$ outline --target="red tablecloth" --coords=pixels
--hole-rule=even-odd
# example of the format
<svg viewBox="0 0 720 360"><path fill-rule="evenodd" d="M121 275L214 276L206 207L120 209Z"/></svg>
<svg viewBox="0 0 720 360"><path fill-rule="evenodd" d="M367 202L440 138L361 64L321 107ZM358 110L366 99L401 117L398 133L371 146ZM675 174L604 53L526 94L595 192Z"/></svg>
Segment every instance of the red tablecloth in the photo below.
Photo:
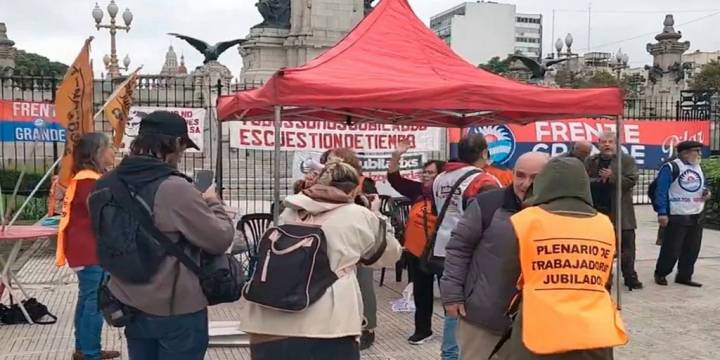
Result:
<svg viewBox="0 0 720 360"><path fill-rule="evenodd" d="M13 225L12 227L6 228L4 232L0 230L0 241L29 240L35 240L35 239L57 235L57 228L44 226L32 225Z"/></svg>

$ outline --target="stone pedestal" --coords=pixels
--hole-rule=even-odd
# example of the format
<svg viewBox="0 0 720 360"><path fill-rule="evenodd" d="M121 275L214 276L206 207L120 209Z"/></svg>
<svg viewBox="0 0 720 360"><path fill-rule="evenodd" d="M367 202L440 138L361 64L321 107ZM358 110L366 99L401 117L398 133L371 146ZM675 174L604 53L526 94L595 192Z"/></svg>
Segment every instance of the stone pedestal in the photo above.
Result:
<svg viewBox="0 0 720 360"><path fill-rule="evenodd" d="M690 41L680 42L682 34L674 29L674 20L672 15L667 15L663 23L664 27L662 32L654 37L658 42L647 44L646 50L653 56L653 66L646 66L648 82L647 85L647 95L653 97L663 97L674 96L678 94L680 90L684 90L687 86L685 79L686 66L682 62L682 54L686 52L690 46Z"/></svg>
<svg viewBox="0 0 720 360"><path fill-rule="evenodd" d="M260 83L265 81L269 78L279 69L287 66L287 56L284 44L290 30L286 29L268 28L252 28L247 38L247 42L240 46L239 52L243 58L243 66L240 76L240 81L246 83Z"/></svg>
<svg viewBox="0 0 720 360"><path fill-rule="evenodd" d="M199 67L192 72L192 77L195 79L196 85L202 85L206 87L209 85L213 86L217 84L218 80L222 80L223 85L226 86L229 84L233 77L231 72L228 68L217 61L209 61L209 62Z"/></svg>
<svg viewBox="0 0 720 360"><path fill-rule="evenodd" d="M240 47L240 53L243 58L243 68L241 72L241 81L253 83L265 81L281 67L294 67L303 65L333 46L347 34L365 15L365 0L291 0L290 29L265 27L258 27L252 28L247 38L247 42Z"/></svg>

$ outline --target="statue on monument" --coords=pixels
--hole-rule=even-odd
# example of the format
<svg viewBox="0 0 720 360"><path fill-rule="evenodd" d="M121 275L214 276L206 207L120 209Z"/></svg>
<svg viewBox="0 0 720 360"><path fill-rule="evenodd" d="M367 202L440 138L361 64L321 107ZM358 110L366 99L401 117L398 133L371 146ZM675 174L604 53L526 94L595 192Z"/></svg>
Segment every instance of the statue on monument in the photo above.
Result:
<svg viewBox="0 0 720 360"><path fill-rule="evenodd" d="M174 36L187 42L194 48L204 55L204 59L203 63L206 64L212 61L217 61L221 54L231 47L246 42L246 39L238 39L221 42L211 45L204 41L193 38L192 37L175 33L168 33L168 35Z"/></svg>
<svg viewBox="0 0 720 360"><path fill-rule="evenodd" d="M264 21L259 24L254 26L254 28L280 28L285 29L290 28L290 17L291 13L290 8L290 0L259 0L256 4L257 9L263 17Z"/></svg>

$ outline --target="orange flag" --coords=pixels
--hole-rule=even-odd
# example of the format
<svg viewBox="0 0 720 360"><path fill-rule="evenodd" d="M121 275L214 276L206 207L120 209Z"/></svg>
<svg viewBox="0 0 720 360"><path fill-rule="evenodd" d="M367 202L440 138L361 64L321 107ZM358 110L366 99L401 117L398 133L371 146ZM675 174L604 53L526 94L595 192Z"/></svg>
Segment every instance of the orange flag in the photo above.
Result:
<svg viewBox="0 0 720 360"><path fill-rule="evenodd" d="M66 129L66 141L62 160L60 164L59 182L62 186L67 187L73 175L73 151L77 142L82 135L94 131L93 106L93 73L90 61L90 43L94 37L90 37L86 41L78 56L68 70L62 82L56 92L56 114L59 124Z"/></svg>
<svg viewBox="0 0 720 360"><path fill-rule="evenodd" d="M113 140L114 145L119 147L122 143L125 128L128 120L130 108L132 104L132 96L138 80L138 73L142 67L141 66L131 74L128 77L122 84L118 86L113 93L108 99L101 110L104 111L104 117L108 120L114 131Z"/></svg>

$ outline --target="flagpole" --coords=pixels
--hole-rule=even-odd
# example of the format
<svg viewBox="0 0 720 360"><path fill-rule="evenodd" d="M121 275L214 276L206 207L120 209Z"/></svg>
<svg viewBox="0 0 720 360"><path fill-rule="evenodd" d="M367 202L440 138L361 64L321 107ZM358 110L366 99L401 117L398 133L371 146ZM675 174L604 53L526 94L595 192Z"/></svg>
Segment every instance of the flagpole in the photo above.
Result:
<svg viewBox="0 0 720 360"><path fill-rule="evenodd" d="M105 109L109 104L117 95L120 90L135 76L136 76L139 71L143 68L143 65L141 65L122 82L118 87L114 89L112 94L108 97L106 101L101 107L98 112L94 115L93 119L97 118Z"/></svg>
<svg viewBox="0 0 720 360"><path fill-rule="evenodd" d="M122 90L128 85L130 81L136 79L139 72L143 67L143 65L141 65L133 72L118 86L114 89L112 94L109 96L105 102L95 114L93 117L93 120L97 119L106 109L110 104L114 100L115 100Z"/></svg>

